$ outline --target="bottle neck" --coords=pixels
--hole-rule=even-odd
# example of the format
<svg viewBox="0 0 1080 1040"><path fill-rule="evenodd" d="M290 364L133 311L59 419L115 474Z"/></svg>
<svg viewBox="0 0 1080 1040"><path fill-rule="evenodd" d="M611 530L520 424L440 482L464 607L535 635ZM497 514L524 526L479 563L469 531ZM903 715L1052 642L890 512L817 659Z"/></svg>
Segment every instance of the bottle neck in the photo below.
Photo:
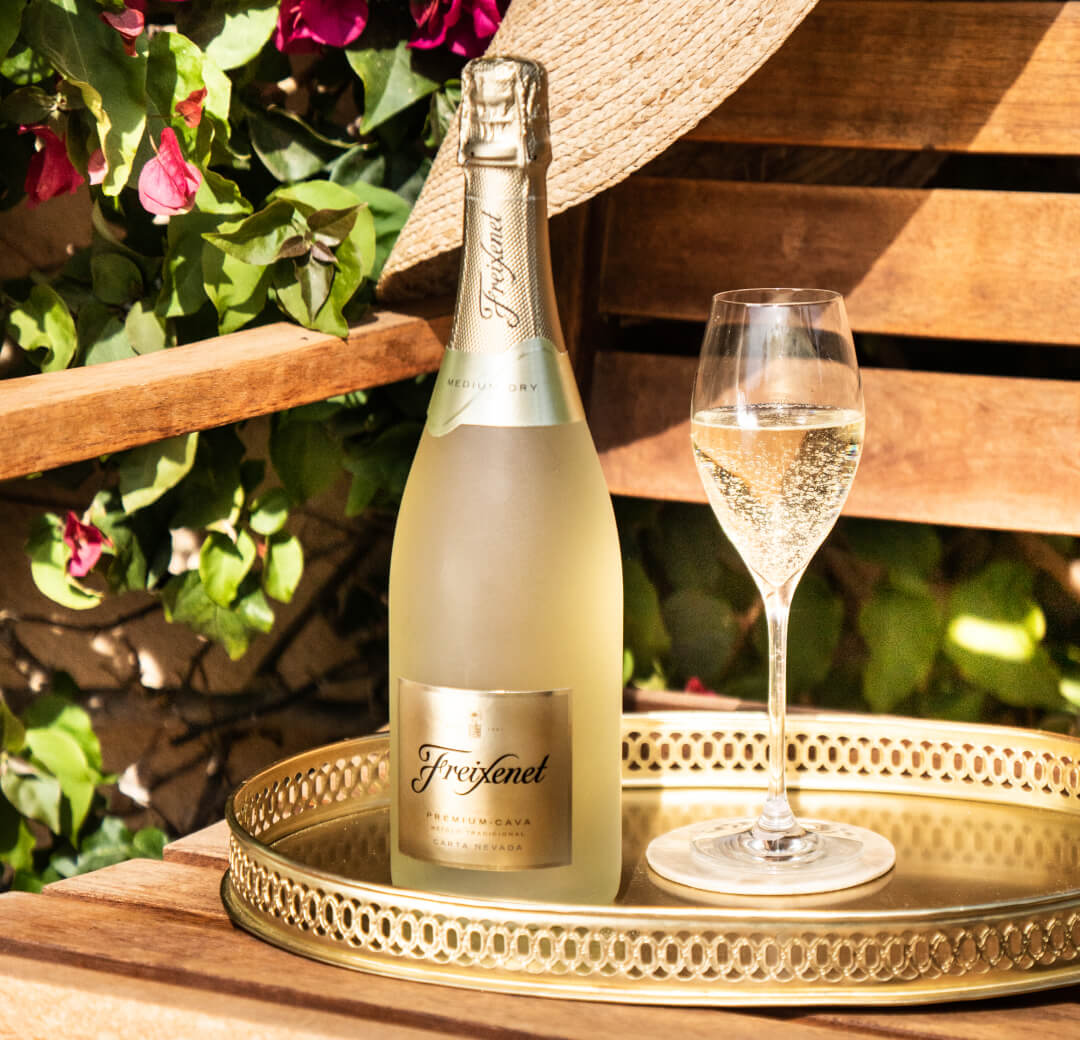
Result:
<svg viewBox="0 0 1080 1040"><path fill-rule="evenodd" d="M524 167L493 166L472 162L465 165L466 192L463 253L457 300L448 348L468 352L500 353L532 338L548 339L562 352L565 348L557 313L551 270L548 233L545 167L539 163Z"/></svg>

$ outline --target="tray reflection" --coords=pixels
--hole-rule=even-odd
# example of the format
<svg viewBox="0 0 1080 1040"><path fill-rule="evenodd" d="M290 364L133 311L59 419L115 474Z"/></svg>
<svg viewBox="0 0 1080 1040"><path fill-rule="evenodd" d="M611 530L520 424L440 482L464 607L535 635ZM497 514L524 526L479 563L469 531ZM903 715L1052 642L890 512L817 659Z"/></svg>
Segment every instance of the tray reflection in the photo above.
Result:
<svg viewBox="0 0 1080 1040"><path fill-rule="evenodd" d="M1037 895L1037 901L1077 893L1080 876L1080 817L1074 814L1024 806L898 794L838 792L792 792L793 807L798 815L860 824L887 836L897 849L897 868L877 882L855 889L806 897L756 897L712 896L656 880L644 866L644 850L654 835L700 819L752 815L759 808L761 793L749 790L630 788L623 791L623 878L617 903L623 906L674 907L693 905L772 910L789 917L792 912L934 914L977 907L1014 906ZM361 883L389 886L388 810L381 805L306 827L273 843L275 850L302 865Z"/></svg>

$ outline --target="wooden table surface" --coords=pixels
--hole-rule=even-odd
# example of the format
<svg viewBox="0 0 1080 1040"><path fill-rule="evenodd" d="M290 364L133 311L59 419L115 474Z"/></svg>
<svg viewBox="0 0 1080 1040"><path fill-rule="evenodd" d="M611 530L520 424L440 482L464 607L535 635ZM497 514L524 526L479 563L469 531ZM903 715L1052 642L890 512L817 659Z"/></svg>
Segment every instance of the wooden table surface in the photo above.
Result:
<svg viewBox="0 0 1080 1040"><path fill-rule="evenodd" d="M163 861L135 860L50 885L41 895L10 893L0 896L0 1037L58 1040L94 1039L271 1040L373 1036L388 1039L445 1035L508 1040L515 1037L721 1038L755 1040L771 1035L791 1040L873 1037L996 1040L1025 1037L1080 1038L1080 986L1018 998L913 1008L834 1010L830 1009L738 1010L615 1005L476 992L395 980L320 964L281 951L232 926L222 907L218 891L226 863L226 831L223 823L169 845Z"/></svg>

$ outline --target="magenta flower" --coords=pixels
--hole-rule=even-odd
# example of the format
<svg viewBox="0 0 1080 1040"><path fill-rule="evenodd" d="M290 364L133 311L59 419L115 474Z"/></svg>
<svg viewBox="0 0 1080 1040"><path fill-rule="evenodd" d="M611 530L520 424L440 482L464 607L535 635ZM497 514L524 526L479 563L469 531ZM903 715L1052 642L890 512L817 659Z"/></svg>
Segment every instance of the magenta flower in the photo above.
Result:
<svg viewBox="0 0 1080 1040"><path fill-rule="evenodd" d="M20 133L31 132L38 140L38 149L29 162L24 187L28 200L27 205L31 208L56 196L74 192L84 181L83 176L75 169L68 156L65 142L50 128L42 123L20 127Z"/></svg>
<svg viewBox="0 0 1080 1040"><path fill-rule="evenodd" d="M368 18L368 6L366 0L282 0L275 35L275 45L279 51L290 53L316 50L318 46L345 47L356 39L365 28Z"/></svg>
<svg viewBox="0 0 1080 1040"><path fill-rule="evenodd" d="M410 0L410 9L418 30L409 42L410 46L421 49L429 49L444 46L453 53L469 58L483 54L500 23L508 0L418 0Z"/></svg>
<svg viewBox="0 0 1080 1040"><path fill-rule="evenodd" d="M98 147L88 158L88 164L87 173L88 179L91 185L97 185L103 183L108 171L107 162L102 149Z"/></svg>
<svg viewBox="0 0 1080 1040"><path fill-rule="evenodd" d="M161 134L157 156L145 163L138 178L138 193L141 204L149 212L160 215L172 216L189 212L194 204L195 195L203 179L200 170L193 164L184 160L175 131L170 127L166 127Z"/></svg>
<svg viewBox="0 0 1080 1040"><path fill-rule="evenodd" d="M125 51L128 56L136 56L136 41L145 29L145 0L129 0L125 8L121 13L103 12L98 16L119 33L122 38Z"/></svg>
<svg viewBox="0 0 1080 1040"><path fill-rule="evenodd" d="M73 511L68 511L62 539L71 552L67 565L67 573L73 577L80 578L89 573L97 563L105 546L112 546L111 540L95 525L82 523Z"/></svg>
<svg viewBox="0 0 1080 1040"><path fill-rule="evenodd" d="M204 107L203 103L208 92L205 87L190 93L185 99L178 102L175 107L177 113L189 128L198 127L202 118Z"/></svg>

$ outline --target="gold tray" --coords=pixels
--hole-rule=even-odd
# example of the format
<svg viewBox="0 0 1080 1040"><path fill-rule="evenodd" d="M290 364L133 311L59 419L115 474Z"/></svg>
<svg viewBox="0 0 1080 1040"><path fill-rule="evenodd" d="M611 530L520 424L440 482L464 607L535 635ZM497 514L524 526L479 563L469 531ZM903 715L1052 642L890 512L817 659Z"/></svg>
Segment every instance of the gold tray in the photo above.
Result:
<svg viewBox="0 0 1080 1040"><path fill-rule="evenodd" d="M754 812L763 798L767 723L763 713L675 712L623 717L623 877L616 903L604 907L468 900L392 887L389 876L388 822L389 748L385 734L346 741L291 757L253 776L236 791L226 809L230 828L229 869L221 886L225 907L238 925L291 952L356 969L455 986L569 998L682 1005L894 1004L988 997L1080 982L1080 740L1032 731L905 719L828 714L796 715L788 720L788 765L796 813L871 827L894 842L898 862L891 874L859 889L813 897L711 897L659 885L644 865L643 852L652 836L697 819Z"/></svg>

